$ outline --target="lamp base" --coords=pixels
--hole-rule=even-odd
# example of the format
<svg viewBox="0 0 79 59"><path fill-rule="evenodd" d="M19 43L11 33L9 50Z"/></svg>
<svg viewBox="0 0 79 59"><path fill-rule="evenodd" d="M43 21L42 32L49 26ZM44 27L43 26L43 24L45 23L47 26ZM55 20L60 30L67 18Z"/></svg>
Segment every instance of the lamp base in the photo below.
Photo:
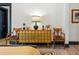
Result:
<svg viewBox="0 0 79 59"><path fill-rule="evenodd" d="M36 26L35 24L34 29L37 30L38 28L37 24Z"/></svg>
<svg viewBox="0 0 79 59"><path fill-rule="evenodd" d="M23 27L23 30L25 30L25 27Z"/></svg>

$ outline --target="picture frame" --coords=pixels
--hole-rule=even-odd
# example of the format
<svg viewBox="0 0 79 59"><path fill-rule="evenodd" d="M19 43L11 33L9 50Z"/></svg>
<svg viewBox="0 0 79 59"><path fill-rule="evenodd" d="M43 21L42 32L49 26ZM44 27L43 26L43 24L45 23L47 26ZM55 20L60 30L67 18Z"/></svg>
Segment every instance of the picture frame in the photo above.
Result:
<svg viewBox="0 0 79 59"><path fill-rule="evenodd" d="M72 23L79 23L79 9L72 9L72 19L71 17Z"/></svg>

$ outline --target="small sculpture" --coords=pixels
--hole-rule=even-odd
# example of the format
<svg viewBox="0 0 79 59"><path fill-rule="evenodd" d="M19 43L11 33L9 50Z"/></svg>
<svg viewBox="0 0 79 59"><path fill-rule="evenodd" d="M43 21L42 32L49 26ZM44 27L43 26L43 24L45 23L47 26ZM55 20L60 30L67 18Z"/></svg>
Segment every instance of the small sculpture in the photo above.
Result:
<svg viewBox="0 0 79 59"><path fill-rule="evenodd" d="M23 23L23 30L25 30L25 25L27 24Z"/></svg>
<svg viewBox="0 0 79 59"><path fill-rule="evenodd" d="M44 24L42 27L42 30L44 30Z"/></svg>

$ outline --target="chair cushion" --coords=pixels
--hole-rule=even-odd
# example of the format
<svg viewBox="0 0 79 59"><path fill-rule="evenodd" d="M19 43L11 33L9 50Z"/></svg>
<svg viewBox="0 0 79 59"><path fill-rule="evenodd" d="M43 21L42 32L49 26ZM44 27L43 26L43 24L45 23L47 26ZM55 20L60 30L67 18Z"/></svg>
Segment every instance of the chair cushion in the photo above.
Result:
<svg viewBox="0 0 79 59"><path fill-rule="evenodd" d="M65 38L61 36L55 36L55 38L53 39L58 40L64 40Z"/></svg>

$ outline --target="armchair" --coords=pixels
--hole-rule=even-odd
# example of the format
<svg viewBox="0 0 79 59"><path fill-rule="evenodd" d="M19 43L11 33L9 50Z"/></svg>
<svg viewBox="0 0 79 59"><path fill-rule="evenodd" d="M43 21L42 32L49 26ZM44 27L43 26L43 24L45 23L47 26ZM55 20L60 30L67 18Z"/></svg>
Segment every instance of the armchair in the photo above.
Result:
<svg viewBox="0 0 79 59"><path fill-rule="evenodd" d="M18 40L18 33L17 35L18 30L19 30L21 29L14 28L12 33L10 34L12 35L7 34L6 39L6 45L9 43L15 42L13 43L17 44ZM15 31L16 33L17 34L14 33Z"/></svg>
<svg viewBox="0 0 79 59"><path fill-rule="evenodd" d="M55 47L55 43L57 42L61 42L65 43L65 38L65 33L62 32L62 28L54 28L53 31L54 29L53 35L53 39L54 49ZM65 46L65 45L64 43L64 48Z"/></svg>

